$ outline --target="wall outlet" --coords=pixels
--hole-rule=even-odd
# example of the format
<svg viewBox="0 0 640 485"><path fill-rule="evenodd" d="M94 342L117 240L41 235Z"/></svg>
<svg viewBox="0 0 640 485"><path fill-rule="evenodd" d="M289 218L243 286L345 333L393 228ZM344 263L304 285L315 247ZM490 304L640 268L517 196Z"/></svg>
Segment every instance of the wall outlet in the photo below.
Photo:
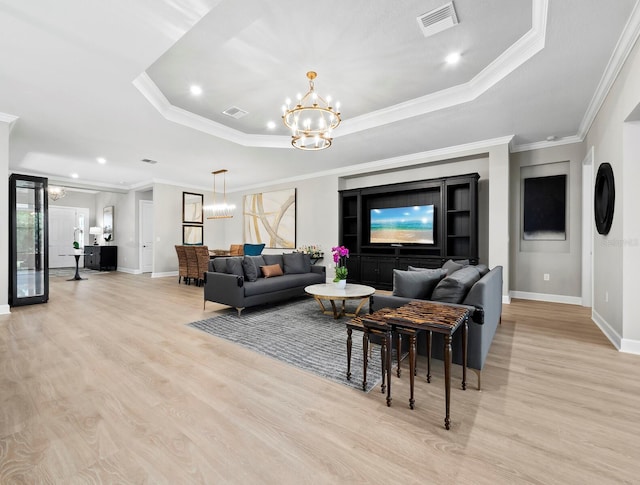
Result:
<svg viewBox="0 0 640 485"><path fill-rule="evenodd" d="M608 291L605 291L605 302L607 302L608 304L609 298Z"/></svg>
<svg viewBox="0 0 640 485"><path fill-rule="evenodd" d="M550 279L550 274L546 273L543 276L544 281L549 281Z"/></svg>

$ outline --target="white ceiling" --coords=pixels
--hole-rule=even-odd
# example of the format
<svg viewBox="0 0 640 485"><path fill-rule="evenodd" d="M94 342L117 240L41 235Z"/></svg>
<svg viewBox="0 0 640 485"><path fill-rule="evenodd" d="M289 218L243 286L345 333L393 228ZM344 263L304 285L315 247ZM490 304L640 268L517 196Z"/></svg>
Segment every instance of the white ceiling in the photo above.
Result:
<svg viewBox="0 0 640 485"><path fill-rule="evenodd" d="M555 136L560 142L582 138L603 91L600 82L615 73L616 62L637 38L639 15L635 0L453 0L460 24L429 38L423 37L415 17L444 4L447 0L373 0L329 1L311 4L290 0L189 0L103 1L93 0L0 0L0 119L15 120L10 141L10 170L23 173L42 174L63 182L76 172L80 183L124 189L160 181L210 189L213 169L228 168L228 191L322 171L513 135L515 146L527 147ZM307 70L317 70L316 91L341 101L343 123L337 128L332 148L319 152L301 152L290 147L280 116L284 99L305 91ZM234 105L250 113L238 121L220 112ZM444 57L452 51L460 51L463 59L456 67L445 64ZM204 94L195 98L188 92L191 84L203 86ZM143 158L158 160L154 166L139 162ZM270 119L278 125L272 132L265 127ZM96 157L106 157L108 164L98 165Z"/></svg>

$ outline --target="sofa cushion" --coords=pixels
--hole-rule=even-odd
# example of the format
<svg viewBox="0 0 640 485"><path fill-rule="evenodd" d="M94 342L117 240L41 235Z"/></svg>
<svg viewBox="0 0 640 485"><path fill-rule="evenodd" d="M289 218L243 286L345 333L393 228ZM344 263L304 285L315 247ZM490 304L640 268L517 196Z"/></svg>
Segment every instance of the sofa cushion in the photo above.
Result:
<svg viewBox="0 0 640 485"><path fill-rule="evenodd" d="M253 244L245 243L243 247L243 251L245 256L254 256L261 255L262 252L265 246L265 243L259 244Z"/></svg>
<svg viewBox="0 0 640 485"><path fill-rule="evenodd" d="M271 265L264 265L260 267L262 273L265 279L266 278L275 277L284 275L281 266L278 264L273 264Z"/></svg>
<svg viewBox="0 0 640 485"><path fill-rule="evenodd" d="M244 277L244 272L242 264L243 257L231 257L226 259L226 273Z"/></svg>
<svg viewBox="0 0 640 485"><path fill-rule="evenodd" d="M479 264L474 267L479 271L481 277L483 277L489 272L489 268L485 265L483 264Z"/></svg>
<svg viewBox="0 0 640 485"><path fill-rule="evenodd" d="M285 253L282 255L284 264L284 274L301 274L310 272L310 260L305 254L301 253Z"/></svg>
<svg viewBox="0 0 640 485"><path fill-rule="evenodd" d="M435 288L431 296L431 300L448 303L462 303L467 294L471 288L480 278L480 272L473 266L468 266L456 271L440 281Z"/></svg>
<svg viewBox="0 0 640 485"><path fill-rule="evenodd" d="M408 298L429 299L434 289L444 275L444 272L440 270L426 271L405 271L393 269L393 295Z"/></svg>
<svg viewBox="0 0 640 485"><path fill-rule="evenodd" d="M209 262L213 264L213 271L222 273L226 273L227 271L227 267L226 260L229 258L217 258Z"/></svg>
<svg viewBox="0 0 640 485"><path fill-rule="evenodd" d="M443 277L446 276L446 270L442 268L426 268L420 267L408 266L408 271L420 271L435 272L439 272L443 274Z"/></svg>
<svg viewBox="0 0 640 485"><path fill-rule="evenodd" d="M305 286L324 282L324 276L317 273L307 273L305 274L286 274L280 277L264 278L260 278L254 282L246 282L244 285L244 291L245 297L266 294L273 292L298 288L300 289L300 293L303 294L303 290Z"/></svg>
<svg viewBox="0 0 640 485"><path fill-rule="evenodd" d="M248 281L256 281L258 277L261 277L262 275L260 267L265 265L265 262L262 256L249 256L245 255L242 262L245 278Z"/></svg>
<svg viewBox="0 0 640 485"><path fill-rule="evenodd" d="M264 254L262 255L266 265L268 265L279 264L283 271L284 271L284 264L282 254Z"/></svg>
<svg viewBox="0 0 640 485"><path fill-rule="evenodd" d="M447 270L447 275L451 275L464 267L469 265L469 260L462 260L454 261L450 259L443 264L442 269Z"/></svg>

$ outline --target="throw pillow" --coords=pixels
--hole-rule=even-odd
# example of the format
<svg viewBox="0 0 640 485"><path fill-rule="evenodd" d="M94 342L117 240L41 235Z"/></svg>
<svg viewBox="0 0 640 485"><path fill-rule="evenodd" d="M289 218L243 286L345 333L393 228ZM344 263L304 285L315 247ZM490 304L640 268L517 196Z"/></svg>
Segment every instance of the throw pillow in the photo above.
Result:
<svg viewBox="0 0 640 485"><path fill-rule="evenodd" d="M265 279L266 278L275 277L284 275L282 269L279 264L272 264L274 265L269 265L261 266L260 268Z"/></svg>
<svg viewBox="0 0 640 485"><path fill-rule="evenodd" d="M447 275L451 275L465 266L459 262L456 262L450 259L443 264L442 269L446 270L447 271ZM463 260L459 260L463 262L465 261ZM467 262L467 266L468 264L468 260L466 260Z"/></svg>
<svg viewBox="0 0 640 485"><path fill-rule="evenodd" d="M434 301L449 303L462 303L467 294L471 288L480 278L480 272L473 266L468 266L457 271L453 274L451 274L439 282L433 291L431 298Z"/></svg>
<svg viewBox="0 0 640 485"><path fill-rule="evenodd" d="M302 253L283 253L284 271L285 274L297 274L308 273L310 270L310 264L309 259ZM306 263L309 262L308 266Z"/></svg>
<svg viewBox="0 0 640 485"><path fill-rule="evenodd" d="M430 268L424 268L420 267L408 266L408 271L422 271L426 272L439 273L443 275L442 277L446 276L446 272L447 271L442 268L434 268L436 269Z"/></svg>
<svg viewBox="0 0 640 485"><path fill-rule="evenodd" d="M246 280L250 282L253 282L257 280L257 278L261 276L260 267L266 264L262 256L245 256L242 262L243 267Z"/></svg>
<svg viewBox="0 0 640 485"><path fill-rule="evenodd" d="M479 271L480 274L482 278L483 277L489 272L489 268L485 265L483 264L479 264L474 267Z"/></svg>
<svg viewBox="0 0 640 485"><path fill-rule="evenodd" d="M262 252L265 246L265 243L259 244L253 244L245 243L243 247L243 251L245 256L254 256L261 255Z"/></svg>
<svg viewBox="0 0 640 485"><path fill-rule="evenodd" d="M227 259L226 268L226 273L231 274L244 277L244 273L242 264L243 258L241 257L231 257Z"/></svg>
<svg viewBox="0 0 640 485"><path fill-rule="evenodd" d="M433 272L429 271L405 271L393 269L393 295L407 298L428 299L431 297L431 293L444 275L442 271Z"/></svg>
<svg viewBox="0 0 640 485"><path fill-rule="evenodd" d="M279 264L282 269L284 268L283 255L281 254L263 254L262 256L265 262L265 265L268 265Z"/></svg>
<svg viewBox="0 0 640 485"><path fill-rule="evenodd" d="M216 272L225 273L227 272L227 258L217 258L213 260L214 271Z"/></svg>

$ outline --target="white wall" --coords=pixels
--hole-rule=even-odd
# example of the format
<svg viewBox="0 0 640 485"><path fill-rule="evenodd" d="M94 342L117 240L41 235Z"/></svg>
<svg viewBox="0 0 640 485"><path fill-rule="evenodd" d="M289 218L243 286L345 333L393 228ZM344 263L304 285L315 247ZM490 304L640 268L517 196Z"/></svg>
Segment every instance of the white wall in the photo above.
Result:
<svg viewBox="0 0 640 485"><path fill-rule="evenodd" d="M9 270L9 225L8 221L9 207L9 136L10 126L7 122L0 120L0 175L3 181L0 185L0 220L4 221L3 228L0 232L0 315L10 313L10 309L8 304Z"/></svg>
<svg viewBox="0 0 640 485"><path fill-rule="evenodd" d="M574 297L566 300L576 302L581 296L581 264L582 249L581 218L582 168L581 163L585 154L585 143L577 143L511 154L512 171L510 176L511 236L511 275L512 291L556 297L563 296ZM567 239L563 241L522 241L522 181L524 177L558 175L567 174ZM543 279L544 273L550 275L548 282Z"/></svg>
<svg viewBox="0 0 640 485"><path fill-rule="evenodd" d="M627 346L640 353L640 342L637 338L640 326L640 320L637 316L637 295L631 295L624 301L623 296L623 276L627 262L632 260L630 255L640 250L640 246L631 246L632 242L625 239L625 212L630 211L635 214L640 206L639 180L635 168L631 164L637 164L638 160L626 160L623 156L624 138L623 134L625 121L640 102L640 45L637 41L588 132L586 140L586 147L594 147L594 171L602 162L608 162L612 165L615 181L616 199L612 226L608 235L601 235L594 231L594 290L593 313L594 319L614 344L620 348L626 335L634 335L635 342L627 342ZM623 313L633 320L624 322Z"/></svg>

